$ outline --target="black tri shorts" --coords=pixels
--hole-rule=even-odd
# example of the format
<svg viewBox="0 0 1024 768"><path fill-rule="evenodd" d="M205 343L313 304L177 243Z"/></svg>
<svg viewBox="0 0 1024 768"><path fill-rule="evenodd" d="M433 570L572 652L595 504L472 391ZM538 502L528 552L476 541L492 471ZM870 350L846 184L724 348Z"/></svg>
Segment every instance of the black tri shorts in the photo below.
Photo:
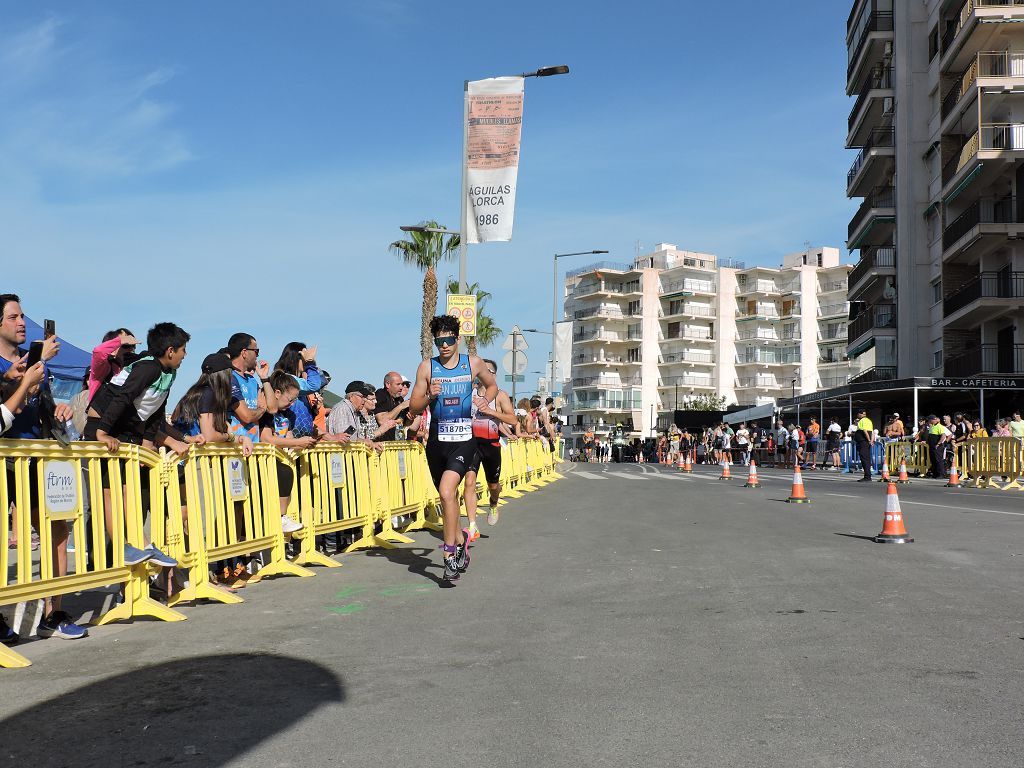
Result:
<svg viewBox="0 0 1024 768"><path fill-rule="evenodd" d="M439 489L443 474L448 470L457 473L461 479L469 471L476 469L476 462L477 444L475 438L458 442L428 441L426 445L426 456L428 465L435 487Z"/></svg>
<svg viewBox="0 0 1024 768"><path fill-rule="evenodd" d="M488 484L493 485L500 482L502 460L500 444L495 444L487 440L477 440L477 456L476 469L478 472L481 465L485 473Z"/></svg>

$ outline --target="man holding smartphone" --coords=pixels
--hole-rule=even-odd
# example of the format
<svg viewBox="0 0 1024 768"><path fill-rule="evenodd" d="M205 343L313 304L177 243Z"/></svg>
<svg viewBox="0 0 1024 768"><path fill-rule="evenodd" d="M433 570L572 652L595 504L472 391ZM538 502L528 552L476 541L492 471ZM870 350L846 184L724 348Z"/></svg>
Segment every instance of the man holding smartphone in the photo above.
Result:
<svg viewBox="0 0 1024 768"><path fill-rule="evenodd" d="M349 442L360 428L361 420L359 412L365 402L365 393L368 388L372 389L365 381L355 380L346 385L345 398L332 408L327 420L327 440L338 442Z"/></svg>
<svg viewBox="0 0 1024 768"><path fill-rule="evenodd" d="M1 294L0 299L0 373L7 381L19 381L27 370L28 352L20 346L26 341L26 324L19 297L13 294ZM42 438L42 400L48 389L48 378L44 375L35 394L30 395L6 434L6 438L38 440ZM69 615L60 610L61 595L45 599L45 616L40 622L38 633L41 638L55 636L67 639L80 639L88 634L86 629L73 623ZM67 576L67 556L68 524L63 521L54 521L52 527L54 572L58 576ZM39 523L37 491L37 465L33 463L30 469L29 501L33 523L38 529ZM61 345L54 335L37 345L39 358L44 363L56 356ZM59 421L65 421L71 417L71 408L65 404L58 404L53 415ZM8 490L15 489L13 465L6 464ZM19 536L30 536L30 531L18 531Z"/></svg>

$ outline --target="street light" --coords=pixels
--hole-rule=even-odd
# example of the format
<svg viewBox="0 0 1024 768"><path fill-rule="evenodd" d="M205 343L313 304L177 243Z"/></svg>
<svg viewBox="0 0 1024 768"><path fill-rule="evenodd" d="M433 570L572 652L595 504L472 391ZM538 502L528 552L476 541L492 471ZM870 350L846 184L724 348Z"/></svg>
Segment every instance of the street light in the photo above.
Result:
<svg viewBox="0 0 1024 768"><path fill-rule="evenodd" d="M466 97L470 81L464 80L464 89L463 142L460 218L460 230L461 238L460 243L459 266L460 293L465 293L467 284L467 251L468 247L466 227L468 175L468 117L469 103ZM557 65L540 68L532 72L524 73L517 76L524 79L530 77L546 77L570 73L568 65Z"/></svg>
<svg viewBox="0 0 1024 768"><path fill-rule="evenodd" d="M557 360L556 330L558 319L558 259L573 256L607 254L608 250L593 250L589 251L558 254L553 254L553 291L552 324L551 331L552 339L551 362L551 372L550 385L553 390Z"/></svg>

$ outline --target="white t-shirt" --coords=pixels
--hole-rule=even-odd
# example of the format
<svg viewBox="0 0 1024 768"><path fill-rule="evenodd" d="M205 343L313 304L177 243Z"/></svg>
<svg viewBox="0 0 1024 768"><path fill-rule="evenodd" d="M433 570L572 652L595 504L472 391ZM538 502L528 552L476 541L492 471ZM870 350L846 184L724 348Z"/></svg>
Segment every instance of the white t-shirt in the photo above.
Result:
<svg viewBox="0 0 1024 768"><path fill-rule="evenodd" d="M736 442L738 446L745 446L748 442L749 432L746 428L742 428L737 430L735 434Z"/></svg>

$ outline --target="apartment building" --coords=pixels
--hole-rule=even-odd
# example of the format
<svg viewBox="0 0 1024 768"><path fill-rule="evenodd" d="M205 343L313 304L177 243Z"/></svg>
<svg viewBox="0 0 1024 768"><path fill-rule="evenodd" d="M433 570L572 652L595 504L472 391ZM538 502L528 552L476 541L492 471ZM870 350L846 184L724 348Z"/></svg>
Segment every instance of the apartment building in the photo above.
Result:
<svg viewBox="0 0 1024 768"><path fill-rule="evenodd" d="M650 436L658 424L668 424L673 410L686 409L690 400L700 395L720 395L730 404L756 405L774 402L779 398L846 384L851 368L846 358L847 276L851 267L839 263L838 248L816 248L784 256L780 268L752 267L706 254L677 249L673 244L659 244L652 253L637 257L632 265L602 262L568 272L565 284L565 314L573 322L570 385L567 389L566 408L570 433L577 438L587 429L606 434L617 422L627 426L633 436Z"/></svg>
<svg viewBox="0 0 1024 768"><path fill-rule="evenodd" d="M850 276L849 298L853 309L849 327L848 353L861 367L855 381L880 381L928 376L969 378L1024 373L1024 186L1024 5L1024 0L927 0L907 2L856 0L849 15L847 93L855 99L848 121L847 147L859 150L847 177L847 195L863 201L848 225L848 248L860 257Z"/></svg>

